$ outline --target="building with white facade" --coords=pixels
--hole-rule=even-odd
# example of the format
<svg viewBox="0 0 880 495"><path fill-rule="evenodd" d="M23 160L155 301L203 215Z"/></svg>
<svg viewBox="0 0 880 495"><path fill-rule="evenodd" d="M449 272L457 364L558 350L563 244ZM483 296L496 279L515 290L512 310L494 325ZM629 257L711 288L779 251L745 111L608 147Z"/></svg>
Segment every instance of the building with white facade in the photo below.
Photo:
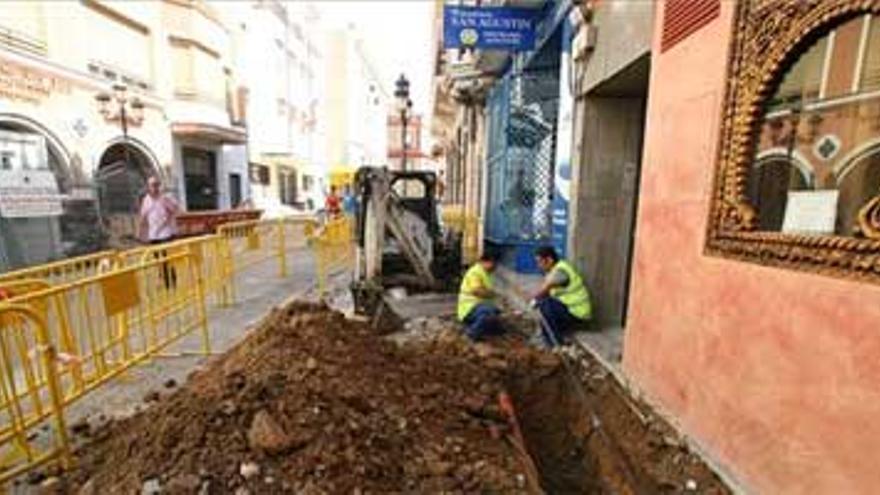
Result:
<svg viewBox="0 0 880 495"><path fill-rule="evenodd" d="M334 131L327 134L327 149L329 162L333 170L352 170L364 165L384 165L387 160L387 130L386 123L389 94L386 88L391 82L382 80L366 46L355 27L351 26L345 29L332 30L328 34L327 56L333 63L327 63L327 110L328 114L327 129Z"/></svg>
<svg viewBox="0 0 880 495"><path fill-rule="evenodd" d="M255 206L264 210L270 216L314 209L323 202L322 186L327 174L327 163L324 145L322 116L324 67L323 40L319 12L311 2L283 2L276 0L255 0L243 2L222 2L216 6L234 20L233 30L236 41L236 63L244 85L248 88L246 107L249 133L248 154L251 181L250 198Z"/></svg>
<svg viewBox="0 0 880 495"><path fill-rule="evenodd" d="M108 234L120 238L134 234L134 213L147 176L157 175L188 210L223 209L234 205L248 186L241 90L233 67L231 30L212 5L200 0L164 0L152 2L116 2L85 0L77 2L5 1L0 9L0 146L2 156L0 200L0 269L36 263L100 247ZM127 103L127 133L123 132L117 99L113 98L113 86L124 86ZM96 98L99 94L108 95L104 113Z"/></svg>

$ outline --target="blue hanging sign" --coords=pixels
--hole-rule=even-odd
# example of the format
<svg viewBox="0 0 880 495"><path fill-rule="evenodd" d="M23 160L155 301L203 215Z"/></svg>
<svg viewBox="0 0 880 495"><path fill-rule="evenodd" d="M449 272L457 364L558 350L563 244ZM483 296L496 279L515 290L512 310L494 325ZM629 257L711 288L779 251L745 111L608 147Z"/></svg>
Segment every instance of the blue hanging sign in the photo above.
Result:
<svg viewBox="0 0 880 495"><path fill-rule="evenodd" d="M532 9L497 7L467 7L446 5L444 9L444 47L448 49L461 48L520 51L533 50L536 42L535 27L540 18L540 10Z"/></svg>

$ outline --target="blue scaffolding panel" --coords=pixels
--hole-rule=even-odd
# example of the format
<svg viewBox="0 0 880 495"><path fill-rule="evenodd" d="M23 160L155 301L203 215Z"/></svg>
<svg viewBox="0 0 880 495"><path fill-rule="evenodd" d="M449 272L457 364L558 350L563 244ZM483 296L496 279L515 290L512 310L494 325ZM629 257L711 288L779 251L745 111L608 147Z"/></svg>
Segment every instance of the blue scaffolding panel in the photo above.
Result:
<svg viewBox="0 0 880 495"><path fill-rule="evenodd" d="M516 250L521 247L530 251L533 246L549 242L552 234L552 214L557 117L559 102L559 65L551 64L546 66L511 72L502 79L490 93L488 103L490 121L488 145L488 205L486 236L489 241ZM521 260L520 254L513 257Z"/></svg>

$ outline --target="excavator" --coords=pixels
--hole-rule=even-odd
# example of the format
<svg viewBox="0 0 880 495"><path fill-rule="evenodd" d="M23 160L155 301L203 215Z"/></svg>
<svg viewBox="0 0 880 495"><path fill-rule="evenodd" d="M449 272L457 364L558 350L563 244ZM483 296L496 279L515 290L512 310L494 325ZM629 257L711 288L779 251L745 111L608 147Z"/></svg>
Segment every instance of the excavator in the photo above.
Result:
<svg viewBox="0 0 880 495"><path fill-rule="evenodd" d="M437 178L435 173L423 171L391 171L383 167L362 167L355 173L354 192L357 202L355 226L356 256L354 274L351 288L356 314L373 315L385 305L389 305L389 297L400 300L400 295L450 293L456 290L462 269L462 238L460 233L446 229L443 225L437 195Z"/></svg>

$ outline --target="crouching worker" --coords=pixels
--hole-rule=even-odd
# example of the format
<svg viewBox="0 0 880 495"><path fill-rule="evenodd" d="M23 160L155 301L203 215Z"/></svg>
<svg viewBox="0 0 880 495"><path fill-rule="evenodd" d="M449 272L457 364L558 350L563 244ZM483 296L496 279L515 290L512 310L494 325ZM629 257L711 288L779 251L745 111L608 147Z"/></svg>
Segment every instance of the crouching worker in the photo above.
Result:
<svg viewBox="0 0 880 495"><path fill-rule="evenodd" d="M570 263L560 259L553 247L541 247L536 252L536 260L539 267L546 275L545 280L540 290L534 295L533 304L541 315L541 335L545 345L552 347L561 344L566 333L578 326L582 326L593 317L589 292L586 288L581 277Z"/></svg>
<svg viewBox="0 0 880 495"><path fill-rule="evenodd" d="M497 254L486 252L480 258L466 273L462 281L458 298L457 317L465 325L465 332L471 340L477 341L489 335L496 335L502 333L502 328L500 320L500 309L492 302L495 298L493 273L497 262Z"/></svg>

